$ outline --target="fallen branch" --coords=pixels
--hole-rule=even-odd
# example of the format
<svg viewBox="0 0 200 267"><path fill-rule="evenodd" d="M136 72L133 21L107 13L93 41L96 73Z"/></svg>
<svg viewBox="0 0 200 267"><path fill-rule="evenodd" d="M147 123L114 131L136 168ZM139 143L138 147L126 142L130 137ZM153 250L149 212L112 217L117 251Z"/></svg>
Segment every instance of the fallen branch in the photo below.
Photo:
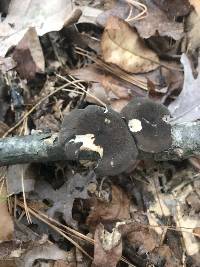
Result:
<svg viewBox="0 0 200 267"><path fill-rule="evenodd" d="M60 161L69 160L69 156L65 154L64 148L60 144L58 140L58 132L53 134L37 134L25 136L19 136L4 138L0 139L0 166L5 166L5 165L26 163L35 162L41 162ZM200 122L191 122L193 123L178 124L172 126L172 144L169 149L159 153L153 154L149 153L145 153L140 151L139 159L154 159L157 161L175 160L179 160L188 158L192 156L200 156ZM79 160L84 159L92 160L93 161L98 159L98 158L95 152L85 151L79 155ZM122 143L123 141L123 135L122 138Z"/></svg>

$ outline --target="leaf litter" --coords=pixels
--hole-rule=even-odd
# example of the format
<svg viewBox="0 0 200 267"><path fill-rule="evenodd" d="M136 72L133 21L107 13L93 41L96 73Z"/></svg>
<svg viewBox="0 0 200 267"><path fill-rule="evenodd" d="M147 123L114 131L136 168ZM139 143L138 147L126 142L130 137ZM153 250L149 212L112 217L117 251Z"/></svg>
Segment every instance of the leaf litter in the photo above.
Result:
<svg viewBox="0 0 200 267"><path fill-rule="evenodd" d="M187 123L199 120L199 47L198 29L200 9L199 1L191 0L159 1L155 0L99 1L33 1L25 0L19 5L18 1L13 0L0 3L1 20L0 27L0 136L48 133L57 133L60 129L64 115L92 104L110 107L118 112L136 96L146 96L166 105L171 112L172 122ZM21 165L12 165L1 169L0 182L0 203L1 207L0 226L0 266L5 266L12 262L13 266L52 266L56 267L87 266L155 266L159 267L200 266L200 238L199 231L200 191L198 158L182 161L157 163L150 160L138 161L129 169L120 175L103 177L94 174L93 166L87 160L84 165L71 161L67 162L53 162Z"/></svg>

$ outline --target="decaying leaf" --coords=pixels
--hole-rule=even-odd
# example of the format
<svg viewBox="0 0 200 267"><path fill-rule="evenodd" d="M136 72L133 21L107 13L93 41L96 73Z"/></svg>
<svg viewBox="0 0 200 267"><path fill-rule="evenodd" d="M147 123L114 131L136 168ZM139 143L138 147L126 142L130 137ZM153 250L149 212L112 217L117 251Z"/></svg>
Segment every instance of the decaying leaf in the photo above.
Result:
<svg viewBox="0 0 200 267"><path fill-rule="evenodd" d="M172 37L173 39L178 40L183 36L183 24L174 21L174 16L173 19L169 19L168 13L163 11L159 7L154 4L154 1L148 1L146 0L141 2L147 6L147 12L146 16L142 19L138 20L132 20L130 19L129 24L137 29L139 36L146 39L156 35ZM113 8L109 10L104 12L97 17L97 21L100 25L105 26L107 21L110 16L116 16L122 19L127 19L130 12L130 8L126 1L118 0ZM130 18L133 18L140 13L140 9L133 8Z"/></svg>
<svg viewBox="0 0 200 267"><path fill-rule="evenodd" d="M130 228L130 231L127 236L128 242L134 246L138 247L142 247L144 249L149 252L154 250L153 249L157 246L158 240L158 239L153 230L143 227L142 226L135 229L134 230L134 225L131 230Z"/></svg>
<svg viewBox="0 0 200 267"><path fill-rule="evenodd" d="M181 261L181 260L176 258L173 252L167 245L162 245L164 246L160 246L160 247L155 249L156 254L157 254L162 258L164 258L165 262L165 267L180 267L182 266Z"/></svg>
<svg viewBox="0 0 200 267"><path fill-rule="evenodd" d="M0 43L0 56L5 56L5 55L9 48L17 44L22 38L27 31L29 27L35 27L38 35L42 35L48 32L60 30L64 25L66 26L71 24L77 21L81 14L81 11L78 9L72 9L71 0L64 1L66 0L50 1L46 0L42 1L36 0L22 0L19 5L19 0L12 0L9 7L9 11L7 16L5 20L0 23L0 30L1 34Z"/></svg>
<svg viewBox="0 0 200 267"><path fill-rule="evenodd" d="M110 203L104 202L101 201L95 198L89 215L87 219L87 223L90 225L95 225L99 222L102 221L106 221L110 222L118 220L127 219L131 218L130 217L130 200L129 198L122 189L113 185L112 188L112 199Z"/></svg>
<svg viewBox="0 0 200 267"><path fill-rule="evenodd" d="M192 70L189 59L188 58L184 53L181 58L181 61L184 67L184 83L183 88L181 92L174 102L172 102L168 107L170 111L172 116L175 118L176 122L190 122L196 120L200 118L200 75L199 73L196 79L195 79L193 75Z"/></svg>
<svg viewBox="0 0 200 267"><path fill-rule="evenodd" d="M120 222L118 227L123 237L130 245L136 249L141 248L144 252L144 250L149 252L154 250L157 246L158 244L159 238L154 229L149 228L147 222L147 217L139 212L135 212L132 219Z"/></svg>
<svg viewBox="0 0 200 267"><path fill-rule="evenodd" d="M14 59L17 63L17 70L21 78L29 80L34 78L37 72L38 73L43 73L44 71L45 65L43 53L41 45L36 31L35 28L30 28L26 33L15 49L13 56Z"/></svg>
<svg viewBox="0 0 200 267"><path fill-rule="evenodd" d="M2 185L1 183L0 190L0 209L1 213L0 220L0 242L5 241L11 240L13 238L14 230L14 226L13 221L10 214L9 215L7 204L7 194L5 185Z"/></svg>
<svg viewBox="0 0 200 267"><path fill-rule="evenodd" d="M85 199L89 198L88 191L89 185L92 183L96 183L96 179L94 173L92 172L87 175L83 175L77 174L71 175L66 183L61 186L58 190L54 190L50 184L43 180L37 181L35 187L35 191L38 195L41 200L46 199L52 201L52 206L48 211L48 213L50 217L54 217L55 213L60 211L63 215L64 220L70 225L76 227L77 223L72 217L72 210L74 201L76 198Z"/></svg>
<svg viewBox="0 0 200 267"><path fill-rule="evenodd" d="M157 56L153 51L148 48L142 40L135 29L130 27L125 21L116 17L110 17L107 22L102 38L101 42L101 46L104 60L109 63L112 63L117 65L124 70L128 72L135 73L148 72L152 70L157 68L159 64L159 60Z"/></svg>
<svg viewBox="0 0 200 267"><path fill-rule="evenodd" d="M121 235L117 228L113 228L111 233L104 229L104 226L101 224L99 224L96 229L94 238L95 240L94 256L94 260L92 264L92 267L101 267L105 266L110 267L116 267L117 264L120 259L122 252L122 244Z"/></svg>

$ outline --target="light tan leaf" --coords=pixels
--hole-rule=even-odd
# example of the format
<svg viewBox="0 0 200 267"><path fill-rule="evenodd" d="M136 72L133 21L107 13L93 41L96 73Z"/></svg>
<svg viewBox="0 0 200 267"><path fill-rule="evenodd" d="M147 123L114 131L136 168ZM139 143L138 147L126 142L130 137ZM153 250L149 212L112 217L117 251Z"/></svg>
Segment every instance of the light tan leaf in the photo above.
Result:
<svg viewBox="0 0 200 267"><path fill-rule="evenodd" d="M109 63L115 64L126 71L133 73L149 72L150 71L157 68L159 64L159 60L157 56L153 51L148 48L140 37L135 29L130 27L125 21L116 17L110 17L107 23L102 37L101 44L102 51L104 60Z"/></svg>
<svg viewBox="0 0 200 267"><path fill-rule="evenodd" d="M5 241L12 240L13 236L14 229L14 225L11 217L8 211L7 202L7 195L5 186L3 186L1 187L0 196L0 209L1 213L0 220L0 242L3 241Z"/></svg>
<svg viewBox="0 0 200 267"><path fill-rule="evenodd" d="M200 34L199 30L200 24L200 1L198 0L190 0L190 4L194 7L194 9L189 15L186 20L186 25L187 33L186 31L187 45L187 51L189 50L193 51L198 48L200 47Z"/></svg>
<svg viewBox="0 0 200 267"><path fill-rule="evenodd" d="M198 15L200 15L200 1L198 0L189 0L190 3L194 8Z"/></svg>

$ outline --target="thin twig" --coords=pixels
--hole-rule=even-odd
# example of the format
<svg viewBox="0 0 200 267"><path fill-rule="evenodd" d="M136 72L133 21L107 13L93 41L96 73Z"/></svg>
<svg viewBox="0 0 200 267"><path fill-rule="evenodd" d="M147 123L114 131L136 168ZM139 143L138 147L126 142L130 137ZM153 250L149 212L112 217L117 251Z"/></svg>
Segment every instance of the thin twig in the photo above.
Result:
<svg viewBox="0 0 200 267"><path fill-rule="evenodd" d="M97 97L93 95L88 92L86 91L88 90L86 90L80 86L79 89L81 90L86 94L93 98L98 102L99 102L99 104L103 106L107 109L107 107L105 103ZM61 79L66 81L69 82L69 80L65 77L62 76L58 74L55 75L60 78L61 78Z"/></svg>

